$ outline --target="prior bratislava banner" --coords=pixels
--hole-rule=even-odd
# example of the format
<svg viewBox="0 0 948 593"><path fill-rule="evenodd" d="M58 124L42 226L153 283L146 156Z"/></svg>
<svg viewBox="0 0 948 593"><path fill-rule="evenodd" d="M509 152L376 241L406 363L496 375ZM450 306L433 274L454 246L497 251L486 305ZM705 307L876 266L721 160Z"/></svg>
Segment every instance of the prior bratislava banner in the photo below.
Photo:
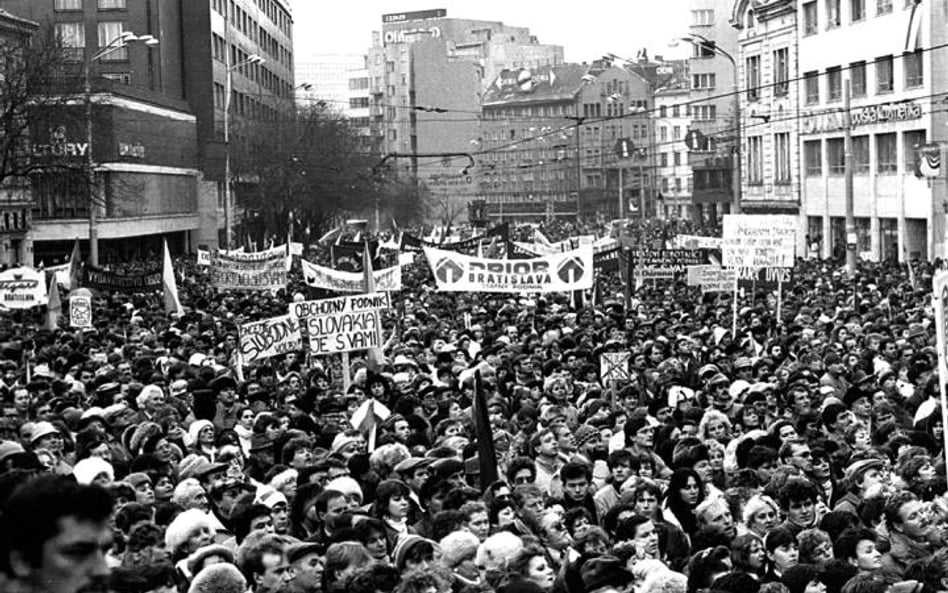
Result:
<svg viewBox="0 0 948 593"><path fill-rule="evenodd" d="M593 248L591 244L568 252L529 259L503 260L480 258L433 248L425 248L424 252L435 277L439 291L464 292L566 292L591 289L593 284Z"/></svg>

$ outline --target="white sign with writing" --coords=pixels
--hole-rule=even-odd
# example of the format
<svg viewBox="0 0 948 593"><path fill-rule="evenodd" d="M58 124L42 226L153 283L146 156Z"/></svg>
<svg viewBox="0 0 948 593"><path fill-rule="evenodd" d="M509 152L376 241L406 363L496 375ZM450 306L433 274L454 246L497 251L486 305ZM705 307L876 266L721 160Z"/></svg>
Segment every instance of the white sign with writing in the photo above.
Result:
<svg viewBox="0 0 948 593"><path fill-rule="evenodd" d="M722 253L723 265L727 267L747 267L754 268L779 267L793 267L795 256L795 245L797 229L797 219L789 215L740 215L724 215Z"/></svg>
<svg viewBox="0 0 948 593"><path fill-rule="evenodd" d="M698 266L689 266L687 276L687 285L700 287L703 292L730 292L734 290L737 274L737 270L732 268L722 268L721 266L709 265L702 265Z"/></svg>
<svg viewBox="0 0 948 593"><path fill-rule="evenodd" d="M70 326L76 328L92 328L92 308L91 297L86 295L74 295L69 298L69 316Z"/></svg>
<svg viewBox="0 0 948 593"><path fill-rule="evenodd" d="M47 304L48 299L45 272L23 267L9 269L0 274L0 308L15 309L26 309Z"/></svg>
<svg viewBox="0 0 948 593"><path fill-rule="evenodd" d="M290 315L300 320L307 333L311 351L316 355L330 354L375 348L380 348L382 344L381 324L383 311L390 308L389 294L376 292L335 298L291 303L289 309Z"/></svg>
<svg viewBox="0 0 948 593"><path fill-rule="evenodd" d="M301 348L301 336L299 319L290 315L284 315L264 320L245 324L240 327L240 348L242 360L246 363L295 351Z"/></svg>

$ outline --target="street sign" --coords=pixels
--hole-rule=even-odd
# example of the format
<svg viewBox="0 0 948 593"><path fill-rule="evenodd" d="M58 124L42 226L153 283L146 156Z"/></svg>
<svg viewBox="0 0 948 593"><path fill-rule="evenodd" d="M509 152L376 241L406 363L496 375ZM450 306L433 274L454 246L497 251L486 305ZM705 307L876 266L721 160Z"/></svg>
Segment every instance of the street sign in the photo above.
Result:
<svg viewBox="0 0 948 593"><path fill-rule="evenodd" d="M615 153L620 158L629 158L632 156L635 149L633 142L628 138L621 138L617 140L615 147Z"/></svg>
<svg viewBox="0 0 948 593"><path fill-rule="evenodd" d="M684 137L684 141L687 148L692 151L701 150L705 143L705 137L699 130L689 130Z"/></svg>

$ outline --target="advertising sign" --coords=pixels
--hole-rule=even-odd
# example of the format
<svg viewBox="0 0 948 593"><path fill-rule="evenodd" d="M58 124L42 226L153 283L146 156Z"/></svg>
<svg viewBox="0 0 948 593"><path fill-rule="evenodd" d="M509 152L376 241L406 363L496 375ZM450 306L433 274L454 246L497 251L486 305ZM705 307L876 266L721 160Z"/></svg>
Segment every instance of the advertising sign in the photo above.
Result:
<svg viewBox="0 0 948 593"><path fill-rule="evenodd" d="M295 302L290 304L289 314L300 321L300 325L306 329L311 352L317 355L330 354L375 348L380 348L382 344L381 330L382 312L390 307L389 294L376 292L321 300Z"/></svg>
<svg viewBox="0 0 948 593"><path fill-rule="evenodd" d="M572 251L529 259L503 260L480 258L434 248L425 248L424 252L436 280L438 290L449 292L567 292L590 289L593 284L593 250L591 244Z"/></svg>
<svg viewBox="0 0 948 593"><path fill-rule="evenodd" d="M797 218L789 215L725 215L723 225L723 265L727 267L772 268L793 267L795 256L795 244L797 228Z"/></svg>
<svg viewBox="0 0 948 593"><path fill-rule="evenodd" d="M10 309L26 309L47 304L48 299L45 272L23 267L9 269L0 274L0 307Z"/></svg>
<svg viewBox="0 0 948 593"><path fill-rule="evenodd" d="M291 315L284 315L261 321L244 324L240 327L239 338L240 349L243 362L247 363L283 354L301 349L301 337L299 320Z"/></svg>

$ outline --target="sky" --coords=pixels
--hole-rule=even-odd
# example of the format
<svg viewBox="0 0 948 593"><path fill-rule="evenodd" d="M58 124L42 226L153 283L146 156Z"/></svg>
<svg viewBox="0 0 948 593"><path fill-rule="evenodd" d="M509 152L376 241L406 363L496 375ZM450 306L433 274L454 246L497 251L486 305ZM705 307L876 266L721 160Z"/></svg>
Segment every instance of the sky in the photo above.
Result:
<svg viewBox="0 0 948 593"><path fill-rule="evenodd" d="M566 3L532 0L430 0L406 2L401 0L291 0L294 14L295 62L310 63L314 54L364 54L371 44L371 31L381 30L381 14L445 8L449 17L499 21L511 26L527 27L544 44L564 45L566 60L570 62L590 62L608 52L627 58L634 58L639 48L648 48L649 56L685 57L687 50L669 48L670 41L687 33L690 20L687 0L608 0L587 5L592 9L585 12L583 2Z"/></svg>

